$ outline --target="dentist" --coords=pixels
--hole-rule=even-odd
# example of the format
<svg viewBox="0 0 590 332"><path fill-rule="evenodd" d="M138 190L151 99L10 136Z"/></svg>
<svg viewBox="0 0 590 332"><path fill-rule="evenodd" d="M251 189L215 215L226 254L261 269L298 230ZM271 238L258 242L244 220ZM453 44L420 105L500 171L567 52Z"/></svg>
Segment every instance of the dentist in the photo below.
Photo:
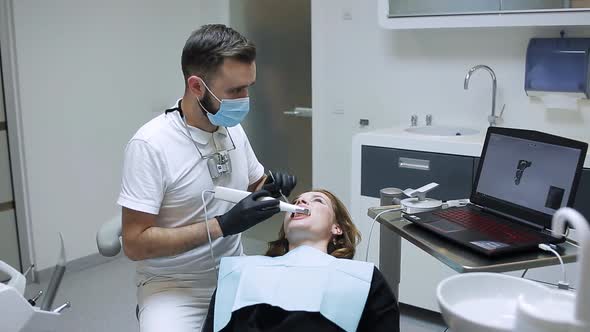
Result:
<svg viewBox="0 0 590 332"><path fill-rule="evenodd" d="M121 187L118 204L122 206L122 236L125 255L138 263L136 276L139 324L141 332L164 331L196 331L200 329L216 284L216 268L221 257L243 255L240 233L279 212L278 201L258 201L263 196L278 197L282 194L288 196L296 183L296 177L276 172L271 178L264 175L264 169L255 156L245 132L239 124L249 111L249 89L256 81L256 48L251 42L234 30L223 25L205 25L191 34L182 51L181 63L185 86L184 95L174 106L141 127L126 146ZM221 186L255 192L236 205L201 195L215 186ZM209 240L217 261L212 261L209 251ZM207 201L207 222L205 216L203 198Z"/></svg>

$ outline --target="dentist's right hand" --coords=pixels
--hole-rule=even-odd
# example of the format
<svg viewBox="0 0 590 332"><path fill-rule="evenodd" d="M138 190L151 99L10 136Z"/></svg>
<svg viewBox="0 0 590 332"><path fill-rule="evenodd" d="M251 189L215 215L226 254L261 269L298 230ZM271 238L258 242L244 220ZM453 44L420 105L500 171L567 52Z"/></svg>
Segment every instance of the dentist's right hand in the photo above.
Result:
<svg viewBox="0 0 590 332"><path fill-rule="evenodd" d="M223 215L215 216L218 222L224 237L240 233L269 218L280 211L279 208L279 201L275 199L269 200L260 200L264 197L271 197L271 194L266 190L260 190L251 194L237 203L236 205Z"/></svg>

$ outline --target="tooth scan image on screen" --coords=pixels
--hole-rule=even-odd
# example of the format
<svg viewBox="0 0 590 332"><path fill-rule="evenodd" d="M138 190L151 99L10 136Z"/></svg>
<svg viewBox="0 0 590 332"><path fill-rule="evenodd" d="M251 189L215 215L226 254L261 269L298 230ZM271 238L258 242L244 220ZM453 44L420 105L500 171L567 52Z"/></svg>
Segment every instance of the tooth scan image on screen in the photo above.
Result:
<svg viewBox="0 0 590 332"><path fill-rule="evenodd" d="M519 185L525 169L531 166L533 162L525 160L520 160L517 165L517 167L515 179L515 184L518 185Z"/></svg>

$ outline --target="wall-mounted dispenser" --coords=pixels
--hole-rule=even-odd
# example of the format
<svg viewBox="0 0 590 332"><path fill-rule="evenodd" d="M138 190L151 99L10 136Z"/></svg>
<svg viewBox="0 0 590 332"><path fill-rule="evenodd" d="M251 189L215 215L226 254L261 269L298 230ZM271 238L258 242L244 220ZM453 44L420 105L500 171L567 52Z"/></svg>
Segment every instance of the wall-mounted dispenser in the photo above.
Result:
<svg viewBox="0 0 590 332"><path fill-rule="evenodd" d="M529 43L526 58L525 81L525 90L528 96L539 97L547 108L576 110L578 99L588 99L590 95L590 69L589 65L590 53L590 38L532 38Z"/></svg>

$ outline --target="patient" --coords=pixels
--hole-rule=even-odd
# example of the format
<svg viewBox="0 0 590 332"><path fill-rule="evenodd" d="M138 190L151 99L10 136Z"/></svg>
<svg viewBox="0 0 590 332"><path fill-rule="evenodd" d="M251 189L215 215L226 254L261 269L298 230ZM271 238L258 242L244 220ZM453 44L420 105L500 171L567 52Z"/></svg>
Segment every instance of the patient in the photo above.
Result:
<svg viewBox="0 0 590 332"><path fill-rule="evenodd" d="M270 243L266 256L223 257L220 266L217 291L213 296L203 331L399 331L399 313L396 299L379 270L370 263L352 260L360 235L343 203L327 190L315 190L299 196L293 203L310 209L312 215L287 214L277 240Z"/></svg>

